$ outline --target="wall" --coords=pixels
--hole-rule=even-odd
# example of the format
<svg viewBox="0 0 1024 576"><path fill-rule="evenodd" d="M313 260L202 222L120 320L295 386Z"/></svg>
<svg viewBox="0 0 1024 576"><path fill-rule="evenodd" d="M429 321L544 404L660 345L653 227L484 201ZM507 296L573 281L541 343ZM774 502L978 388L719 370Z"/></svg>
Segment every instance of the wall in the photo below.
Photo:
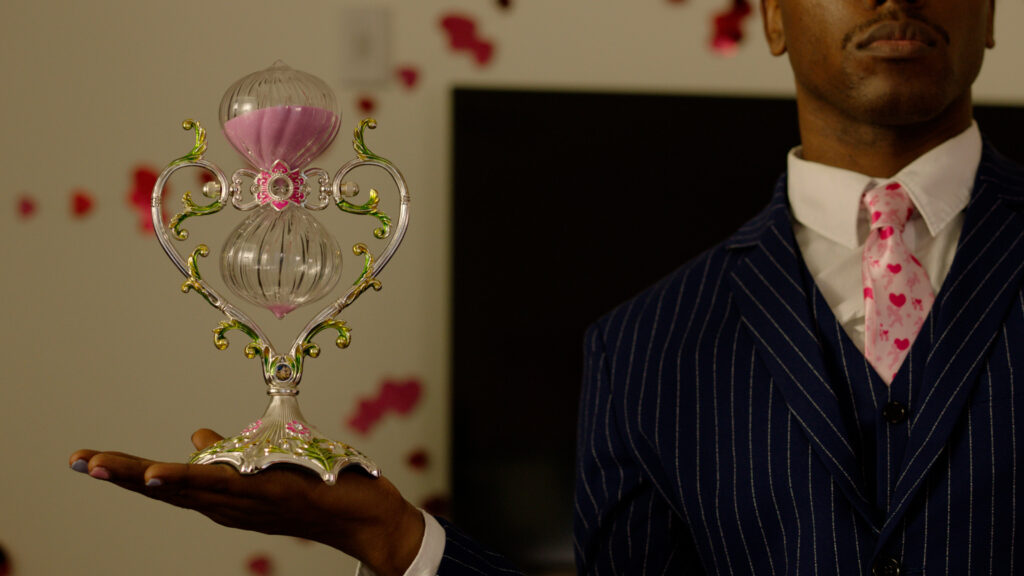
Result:
<svg viewBox="0 0 1024 576"><path fill-rule="evenodd" d="M375 97L380 128L368 136L372 148L398 163L413 188L413 224L401 251L383 276L384 291L365 295L344 317L354 329L354 344L343 352L326 346L323 356L309 363L301 397L305 414L327 434L364 448L414 503L446 495L448 488L449 129L449 93L453 86L771 95L792 93L787 62L767 55L756 14L747 25L749 39L732 59L716 56L707 49L710 15L726 3L720 0L597 2L587 0L513 1L508 9L480 0L344 0L177 2L6 0L0 7L2 90L0 156L5 175L0 210L0 242L5 266L0 294L6 308L0 330L5 356L0 483L0 543L12 557L16 574L178 574L188 572L247 574L249 559L266 553L281 576L319 570L349 574L355 563L321 546L224 529L193 513L160 505L73 474L65 460L76 447L115 449L176 461L190 454L189 433L203 425L231 434L259 415L265 402L255 362L244 359L239 338L225 353L213 349L208 332L221 318L196 296L179 294L181 280L127 200L135 166L161 167L189 150L192 138L178 127L183 118L199 118L211 132L208 157L229 172L243 165L220 134L216 114L222 91L235 79L280 59L323 78L338 91L346 118L338 143L315 164L333 170L352 156L347 134L361 115L354 104L363 93ZM341 82L340 33L346 8L371 5L390 9L392 62L419 68L420 82L411 90L394 81L372 89L356 89ZM990 54L975 94L985 102L1024 104L1024 84L1016 62L1024 51L1024 37L1007 33L1024 15L1022 2L999 4L999 48ZM419 381L425 392L411 416L387 418L364 436L343 425L361 399L372 396L385 380ZM481 35L496 42L495 58L486 68L449 49L438 20L452 11L476 18ZM83 217L75 217L69 205L76 190L83 190L94 203ZM422 471L408 466L408 454L422 447L430 462ZM258 319L283 341L296 327ZM229 218L201 228L213 236L225 234ZM195 184L186 178L173 182L175 198ZM618 131L626 118L594 118ZM35 208L26 218L18 210L23 197Z"/></svg>

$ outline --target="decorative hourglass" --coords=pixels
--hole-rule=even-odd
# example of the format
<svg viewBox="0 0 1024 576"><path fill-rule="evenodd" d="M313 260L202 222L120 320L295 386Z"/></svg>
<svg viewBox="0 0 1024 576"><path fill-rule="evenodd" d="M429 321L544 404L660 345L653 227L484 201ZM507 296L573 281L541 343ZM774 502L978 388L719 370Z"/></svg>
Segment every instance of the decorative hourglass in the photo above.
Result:
<svg viewBox="0 0 1024 576"><path fill-rule="evenodd" d="M296 400L305 357L316 358L322 349L312 339L327 330L338 333L335 343L341 349L349 345L351 331L337 316L367 290L382 288L377 276L397 250L407 228L409 195L404 178L392 163L370 151L364 140L365 129L377 126L372 119L363 120L355 130L353 146L358 156L345 164L332 176L323 169L306 167L332 143L339 129L340 115L334 94L321 79L278 63L240 79L227 90L220 104L220 121L226 138L255 168L236 170L229 181L220 167L202 158L206 148L206 132L197 121L186 120L182 126L196 134L192 152L172 162L159 176L152 195L152 216L159 244L186 278L181 291L195 291L227 317L214 330L214 346L223 351L228 345L227 332L238 331L250 340L243 349L247 358L260 360L270 402L263 416L238 433L192 455L190 463L228 463L247 475L280 463L294 464L316 472L327 484L333 484L342 468L355 464L376 477L380 471L370 459L346 444L326 438L304 419ZM257 323L207 284L200 273L200 260L209 255L209 247L200 243L186 259L174 248L172 238L184 242L190 235L183 225L190 218L215 214L228 205L250 213L228 236L219 260L223 280L234 294L281 317L332 292L340 277L342 258L338 242L312 214L333 204L345 213L368 216L378 221L372 236L388 242L376 256L365 243L356 243L352 252L362 259L362 271L350 289L311 318L288 349L276 349ZM188 192L183 196L184 209L166 224L162 213L164 185L175 171L194 166L212 173L215 179L202 188L209 203L197 203ZM401 199L397 224L379 209L379 193L371 188L364 204L349 202L360 193L357 184L345 180L353 169L372 165L386 170L396 184Z"/></svg>

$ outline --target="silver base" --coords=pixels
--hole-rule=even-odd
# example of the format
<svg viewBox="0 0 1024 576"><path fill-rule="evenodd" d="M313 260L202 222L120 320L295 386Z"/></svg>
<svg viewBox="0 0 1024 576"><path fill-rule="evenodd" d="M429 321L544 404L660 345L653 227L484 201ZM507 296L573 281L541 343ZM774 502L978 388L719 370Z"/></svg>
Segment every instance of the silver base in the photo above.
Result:
<svg viewBox="0 0 1024 576"><path fill-rule="evenodd" d="M338 473L348 466L357 465L374 477L380 477L380 471L374 462L355 449L345 444L328 439L306 422L299 409L296 397L291 395L276 396L272 396L264 416L246 428L240 435L224 439L203 450L194 453L188 463L197 464L228 463L243 474L254 474L275 464L292 464L308 469L319 475L326 484L332 485L336 482Z"/></svg>

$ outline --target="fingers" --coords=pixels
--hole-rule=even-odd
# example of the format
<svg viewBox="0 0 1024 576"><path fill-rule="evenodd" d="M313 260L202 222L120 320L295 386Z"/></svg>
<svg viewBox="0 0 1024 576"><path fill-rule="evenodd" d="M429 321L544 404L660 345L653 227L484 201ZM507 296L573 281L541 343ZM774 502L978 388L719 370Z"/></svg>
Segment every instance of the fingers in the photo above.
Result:
<svg viewBox="0 0 1024 576"><path fill-rule="evenodd" d="M108 481L120 487L134 492L145 493L148 488L145 472L155 462L132 455L116 452L99 452L92 450L80 450L73 453L70 458L70 467L74 470L100 480Z"/></svg>
<svg viewBox="0 0 1024 576"><path fill-rule="evenodd" d="M141 487L146 484L145 471L155 462L127 454L112 452L104 452L94 455L88 462L88 473L95 478Z"/></svg>
<svg viewBox="0 0 1024 576"><path fill-rule="evenodd" d="M69 466L76 471L85 473L88 472L88 461L99 452L98 451L85 449L81 449L72 453L69 458Z"/></svg>
<svg viewBox="0 0 1024 576"><path fill-rule="evenodd" d="M286 534L319 541L359 557L369 557L380 542L408 533L422 532L422 515L409 505L387 479L376 479L354 472L340 474L336 485L327 485L311 471L286 465L274 466L255 475L243 475L229 464L191 464L159 462L125 453L80 450L71 454L69 461L73 469L158 501L197 511L223 525L272 534ZM197 448L208 446L222 438L213 431L202 429L193 434L192 441ZM419 546L421 536L408 540ZM413 521L402 521L403 516L411 516Z"/></svg>
<svg viewBox="0 0 1024 576"><path fill-rule="evenodd" d="M194 432L191 438L193 444L196 450L202 450L223 439L223 437L214 431L203 428Z"/></svg>
<svg viewBox="0 0 1024 576"><path fill-rule="evenodd" d="M81 449L72 453L69 458L69 466L76 471L108 479L105 474L115 472L121 479L150 479L142 475L146 468L156 462L125 453L113 451L103 452L87 449ZM197 450L202 450L224 438L212 430L203 428L196 431L192 436L192 442ZM93 461L99 455L104 455L97 460ZM94 473L97 468L102 469Z"/></svg>
<svg viewBox="0 0 1024 576"><path fill-rule="evenodd" d="M93 450L78 450L69 457L69 466L76 471L90 474L97 468L102 468L107 472L115 470L123 477L131 477L139 471L149 465L152 461L121 452L100 452Z"/></svg>
<svg viewBox="0 0 1024 576"><path fill-rule="evenodd" d="M216 493L243 492L245 487L241 481L241 475L234 469L227 465L215 464L195 464L155 463L145 472L146 480L152 485L174 486L182 489L186 488L196 491L203 491Z"/></svg>

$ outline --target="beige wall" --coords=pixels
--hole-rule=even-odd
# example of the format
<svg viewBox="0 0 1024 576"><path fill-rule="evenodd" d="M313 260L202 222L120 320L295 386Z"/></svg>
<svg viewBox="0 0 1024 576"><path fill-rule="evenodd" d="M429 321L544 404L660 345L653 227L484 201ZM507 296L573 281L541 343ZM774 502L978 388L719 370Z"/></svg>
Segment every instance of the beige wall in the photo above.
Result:
<svg viewBox="0 0 1024 576"><path fill-rule="evenodd" d="M785 61L767 56L756 16L749 24L750 39L734 59L719 58L706 49L710 16L725 0L666 1L514 0L511 11L482 0L364 0L115 2L111 0L4 0L0 7L2 89L0 161L5 169L0 231L4 268L0 297L6 305L0 327L5 358L0 477L0 542L13 557L17 574L246 574L245 559L252 553L268 552L278 564L276 574L349 573L354 563L322 547L219 528L196 514L159 505L76 475L66 468L66 456L77 447L119 449L176 461L188 456L190 431L204 425L232 434L260 414L265 401L256 363L243 358L239 338L225 353L214 350L209 331L221 318L197 297L179 293L180 278L151 236L142 236L126 199L130 170L139 163L161 166L188 151L192 141L178 126L184 117L198 117L210 131L209 158L229 172L243 165L220 134L216 113L222 92L233 80L279 59L323 77L337 90L346 115L340 141L315 164L333 170L352 156L347 137L359 114L354 108L355 92L339 81L339 30L345 7L374 5L391 8L393 62L419 66L422 80L413 92L393 84L377 90L379 129L370 136L371 147L400 165L413 188L413 224L404 246L383 276L384 291L365 295L345 317L356 332L350 350L330 349L309 364L301 398L306 415L328 435L348 439L372 455L412 501L447 492L448 393L449 91L456 85L692 93L791 94L791 78ZM1010 33L1024 17L1024 3L1001 2L998 49L991 54L975 94L982 101L1024 104L1024 78L1019 74L1024 37ZM419 377L427 393L413 416L388 419L368 437L355 436L341 425L344 417L386 377ZM476 16L484 34L499 45L495 61L485 69L448 50L437 21L448 10ZM75 221L67 210L71 189L90 189L97 203L91 217ZM426 446L433 458L430 469L415 473L404 462L409 449ZM24 193L36 198L39 211L29 220L18 219L14 200ZM297 326L281 326L260 315L272 338L290 339ZM340 227L353 220L336 214L323 219ZM623 118L595 118L615 131ZM208 226L212 238L226 227Z"/></svg>

